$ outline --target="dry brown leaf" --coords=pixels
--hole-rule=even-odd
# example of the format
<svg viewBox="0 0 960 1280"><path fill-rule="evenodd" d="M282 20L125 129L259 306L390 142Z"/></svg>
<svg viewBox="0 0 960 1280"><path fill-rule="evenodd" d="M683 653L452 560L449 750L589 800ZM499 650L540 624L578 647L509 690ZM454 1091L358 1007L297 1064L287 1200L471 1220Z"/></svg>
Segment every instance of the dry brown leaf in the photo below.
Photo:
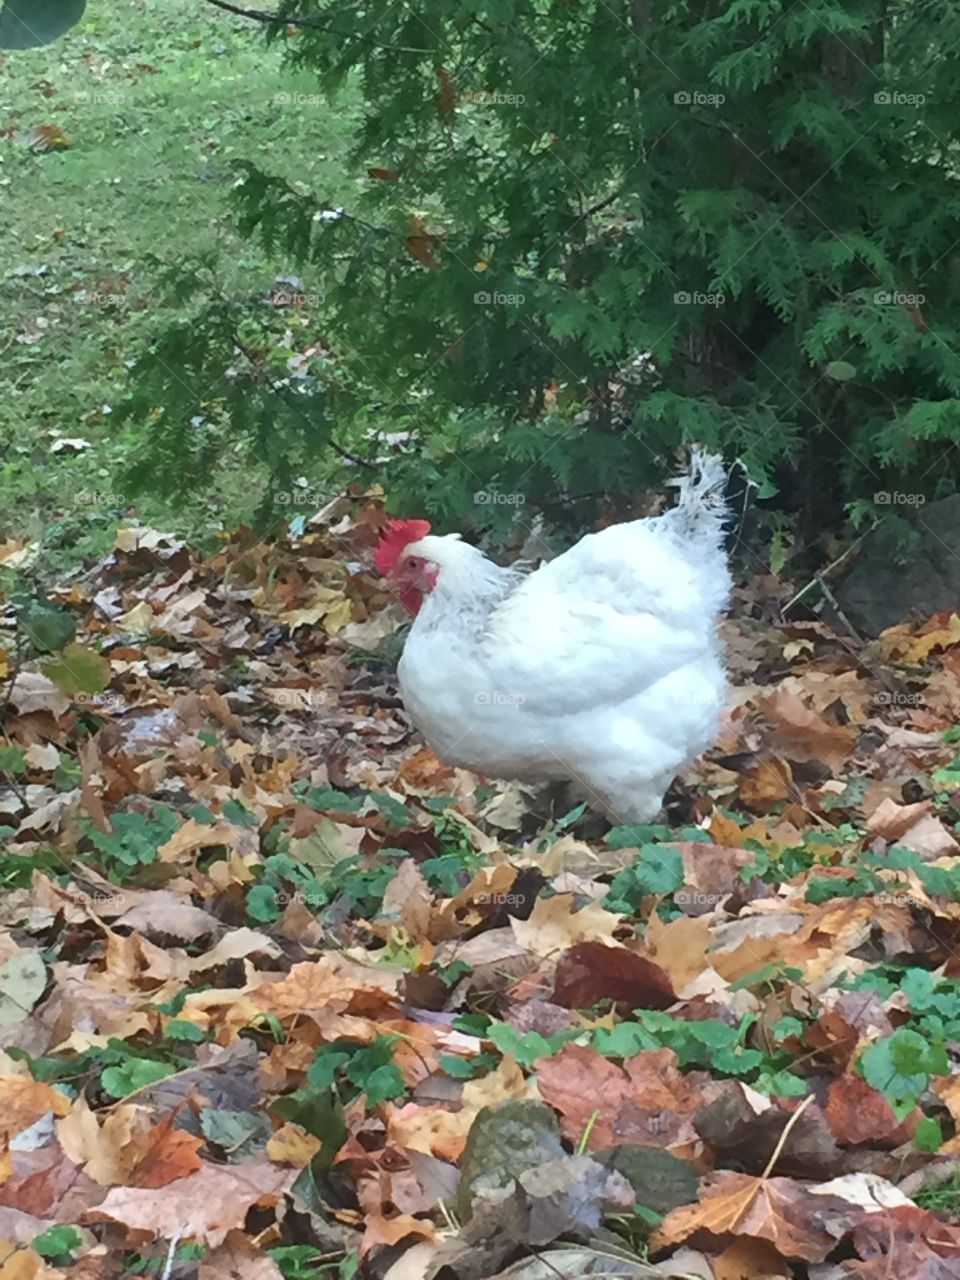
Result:
<svg viewBox="0 0 960 1280"><path fill-rule="evenodd" d="M936 649L948 649L960 644L960 615L953 613L945 627L937 627L923 634L914 634L909 624L891 628L880 635L881 651L885 658L907 665L921 665Z"/></svg>
<svg viewBox="0 0 960 1280"><path fill-rule="evenodd" d="M411 1236L431 1240L436 1236L436 1229L431 1222L408 1214L398 1214L388 1217L374 1211L366 1214L364 1218L364 1233L360 1248L360 1256L363 1257L373 1248L381 1245L392 1246Z"/></svg>
<svg viewBox="0 0 960 1280"><path fill-rule="evenodd" d="M324 1009L347 1012L381 1011L396 999L401 975L384 967L364 966L341 955L327 955L314 962L305 962L294 965L287 976L279 982L263 984L250 994L258 1007L281 1018L307 1016Z"/></svg>
<svg viewBox="0 0 960 1280"><path fill-rule="evenodd" d="M457 1161L462 1154L470 1128L480 1110L508 1100L523 1099L537 1100L539 1096L535 1080L528 1080L512 1057L505 1056L495 1070L464 1085L458 1110L445 1110L436 1106L423 1106L412 1102L391 1110L387 1129L390 1143L449 1161Z"/></svg>
<svg viewBox="0 0 960 1280"><path fill-rule="evenodd" d="M913 851L926 860L933 860L943 856L951 856L960 852L960 845L937 817L931 813L923 817L897 840L898 844Z"/></svg>
<svg viewBox="0 0 960 1280"><path fill-rule="evenodd" d="M157 1124L149 1124L150 1108L125 1103L104 1115L102 1125L80 1099L72 1113L58 1123L57 1132L62 1147L74 1163L83 1164L85 1173L102 1186L132 1185L157 1188L200 1169L201 1163L196 1153L203 1141L173 1126L175 1113L171 1112Z"/></svg>
<svg viewBox="0 0 960 1280"><path fill-rule="evenodd" d="M441 242L442 237L428 232L423 219L414 216L410 221L410 233L406 241L406 246L411 255L424 266L430 268L439 268L439 264L432 249Z"/></svg>
<svg viewBox="0 0 960 1280"><path fill-rule="evenodd" d="M708 1232L712 1237L743 1236L769 1241L783 1257L822 1262L836 1245L844 1230L837 1225L837 1202L829 1197L812 1195L801 1182L784 1178L763 1178L725 1171L711 1175L702 1188L699 1203L671 1210L655 1231L651 1243L652 1249L659 1250L679 1244L698 1231Z"/></svg>
<svg viewBox="0 0 960 1280"><path fill-rule="evenodd" d="M799 762L819 761L837 772L852 753L858 737L858 731L853 725L832 725L819 713L806 705L798 695L781 688L764 701L764 707L774 724L774 739L784 756Z"/></svg>
<svg viewBox="0 0 960 1280"><path fill-rule="evenodd" d="M112 1221L135 1231L145 1231L159 1238L195 1238L215 1247L224 1241L229 1231L242 1228L250 1208L257 1204L274 1205L296 1175L294 1170L282 1167L262 1157L229 1166L203 1165L200 1170L157 1190L123 1186L111 1189L101 1204L85 1215L88 1222Z"/></svg>
<svg viewBox="0 0 960 1280"><path fill-rule="evenodd" d="M205 823L189 818L157 852L157 861L162 862L175 862L186 858L203 848L221 845L242 851L250 851L255 842L250 830L227 822Z"/></svg>
<svg viewBox="0 0 960 1280"><path fill-rule="evenodd" d="M561 1113L564 1136L579 1145L587 1134L586 1150L597 1150L625 1142L693 1150L700 1141L691 1121L694 1112L713 1096L716 1088L702 1072L681 1073L675 1053L668 1049L642 1052L624 1060L622 1068L594 1050L582 1046L567 1045L557 1054L537 1064L537 1083L542 1098Z"/></svg>
<svg viewBox="0 0 960 1280"><path fill-rule="evenodd" d="M136 1136L131 1144L133 1164L130 1182L137 1187L158 1189L197 1172L203 1167L197 1151L203 1146L203 1139L173 1126L177 1111L171 1111L160 1121Z"/></svg>
<svg viewBox="0 0 960 1280"><path fill-rule="evenodd" d="M0 1280L62 1280L64 1272L46 1264L39 1254L31 1247L27 1247L8 1239L0 1239Z"/></svg>
<svg viewBox="0 0 960 1280"><path fill-rule="evenodd" d="M14 1136L50 1112L55 1116L66 1116L71 1110L70 1100L62 1093L51 1085L35 1080L28 1076L6 1074L0 1076L0 1134Z"/></svg>
<svg viewBox="0 0 960 1280"><path fill-rule="evenodd" d="M321 1140L295 1123L286 1123L279 1128L267 1142L266 1151L271 1160L301 1168L305 1167L322 1147Z"/></svg>
<svg viewBox="0 0 960 1280"><path fill-rule="evenodd" d="M622 923L622 917L592 902L578 910L574 894L558 894L550 898L538 898L528 920L511 919L510 923L515 939L530 952L543 957L556 956L569 947L583 940L599 941L608 940L612 942L614 932Z"/></svg>
<svg viewBox="0 0 960 1280"><path fill-rule="evenodd" d="M859 1075L848 1072L829 1083L823 1114L834 1137L842 1145L854 1145L870 1142L889 1141L901 1125L887 1099ZM937 1085L946 1082L939 1079L932 1087L937 1091ZM904 1142L909 1138L909 1133L904 1135Z"/></svg>
<svg viewBox="0 0 960 1280"><path fill-rule="evenodd" d="M773 1245L763 1240L742 1237L727 1247L713 1262L714 1280L778 1280L782 1277L788 1280L791 1274L788 1264L781 1258Z"/></svg>
<svg viewBox="0 0 960 1280"><path fill-rule="evenodd" d="M885 797L870 815L867 822L867 833L870 838L878 837L895 843L931 811L932 801L926 800L914 804L906 805L897 804L891 797Z"/></svg>
<svg viewBox="0 0 960 1280"><path fill-rule="evenodd" d="M739 800L757 812L767 813L789 797L793 779L789 765L775 756L764 757L741 773L738 789Z"/></svg>
<svg viewBox="0 0 960 1280"><path fill-rule="evenodd" d="M669 974L674 989L679 992L690 982L711 965L705 952L710 939L710 927L707 917L680 917L665 923L656 913L651 913L646 940L648 955Z"/></svg>
<svg viewBox="0 0 960 1280"><path fill-rule="evenodd" d="M414 942L429 938L431 919L434 908L434 899L425 878L412 858L402 860L384 895L379 921L391 926L398 924Z"/></svg>
<svg viewBox="0 0 960 1280"><path fill-rule="evenodd" d="M199 1264L198 1280L283 1280L283 1274L273 1259L261 1252L247 1234L235 1228L227 1232L225 1239L216 1248L206 1251Z"/></svg>
<svg viewBox="0 0 960 1280"><path fill-rule="evenodd" d="M222 927L216 919L207 912L185 901L169 890L154 890L146 899L131 907L113 920L113 928L129 928L155 940L170 938L183 943L195 943L201 938L207 938L220 932Z"/></svg>
<svg viewBox="0 0 960 1280"><path fill-rule="evenodd" d="M101 1123L81 1094L74 1104L71 1112L57 1122L57 1134L62 1149L73 1163L84 1167L84 1172L101 1186L107 1187L124 1184L129 1181L135 1163L131 1143L143 1109L133 1104L120 1104L105 1115Z"/></svg>
<svg viewBox="0 0 960 1280"><path fill-rule="evenodd" d="M20 671L8 696L11 704L20 715L26 715L33 712L48 711L58 718L70 709L70 701L50 679L41 673L32 671Z"/></svg>

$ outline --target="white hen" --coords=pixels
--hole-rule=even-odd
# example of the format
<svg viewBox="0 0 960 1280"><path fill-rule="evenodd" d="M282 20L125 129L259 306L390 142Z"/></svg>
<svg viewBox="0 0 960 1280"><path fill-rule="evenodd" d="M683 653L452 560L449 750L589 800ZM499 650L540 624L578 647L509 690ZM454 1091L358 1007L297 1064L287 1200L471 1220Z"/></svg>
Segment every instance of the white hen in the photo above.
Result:
<svg viewBox="0 0 960 1280"><path fill-rule="evenodd" d="M729 597L730 579L723 543L725 473L720 459L693 452L690 475L678 481L680 502L664 515L613 526L592 534L531 574L498 567L457 535L431 536L427 521L391 521L377 549L376 566L399 584L403 601L416 615L399 667L402 697L412 720L444 761L496 777L532 781L566 781L614 823L652 820L675 773L711 742L727 684L714 626Z"/></svg>

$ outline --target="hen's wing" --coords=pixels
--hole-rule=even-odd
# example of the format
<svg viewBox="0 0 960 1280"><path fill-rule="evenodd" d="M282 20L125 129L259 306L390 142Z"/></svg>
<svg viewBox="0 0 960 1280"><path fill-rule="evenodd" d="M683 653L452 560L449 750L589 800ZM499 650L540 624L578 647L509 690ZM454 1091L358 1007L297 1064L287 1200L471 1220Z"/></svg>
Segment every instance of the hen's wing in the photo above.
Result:
<svg viewBox="0 0 960 1280"><path fill-rule="evenodd" d="M709 567L673 536L669 527L654 519L614 526L589 536L526 578L491 614L481 653L492 691L521 698L524 709L548 716L564 716L623 701L714 648L714 622L729 582L722 552Z"/></svg>

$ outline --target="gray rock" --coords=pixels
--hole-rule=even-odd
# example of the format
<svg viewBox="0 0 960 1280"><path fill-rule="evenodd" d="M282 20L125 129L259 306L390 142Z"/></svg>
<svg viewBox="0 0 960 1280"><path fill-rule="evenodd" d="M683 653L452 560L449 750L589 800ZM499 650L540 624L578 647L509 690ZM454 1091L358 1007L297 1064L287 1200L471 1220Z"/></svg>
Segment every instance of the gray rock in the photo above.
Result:
<svg viewBox="0 0 960 1280"><path fill-rule="evenodd" d="M917 509L914 521L916 544L901 564L892 559L890 530L882 523L866 537L851 569L833 591L843 613L863 636L876 636L886 628L905 621L923 619L941 610L960 609L960 494L955 494Z"/></svg>

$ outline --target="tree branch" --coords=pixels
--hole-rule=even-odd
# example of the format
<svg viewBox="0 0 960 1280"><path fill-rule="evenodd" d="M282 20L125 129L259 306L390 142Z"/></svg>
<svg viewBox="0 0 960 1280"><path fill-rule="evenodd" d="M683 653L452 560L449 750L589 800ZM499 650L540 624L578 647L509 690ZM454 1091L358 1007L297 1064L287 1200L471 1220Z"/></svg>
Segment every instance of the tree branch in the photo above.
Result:
<svg viewBox="0 0 960 1280"><path fill-rule="evenodd" d="M384 44L377 41L367 34L346 31L328 24L308 15L286 17L263 10L248 8L233 3L228 0L205 0L205 2L221 10L247 19L278 27L291 26L315 30L339 36L349 41L363 42L382 49L426 55L430 54L431 50L402 45Z"/></svg>
<svg viewBox="0 0 960 1280"><path fill-rule="evenodd" d="M324 443L342 458L357 466L377 471L376 462L364 458L352 452L335 440L331 434ZM281 384L271 380L267 383L273 391L280 395L301 418L307 420L302 408L291 395L288 389ZM232 333L232 340L255 371L258 363L256 356L243 342L236 333Z"/></svg>

